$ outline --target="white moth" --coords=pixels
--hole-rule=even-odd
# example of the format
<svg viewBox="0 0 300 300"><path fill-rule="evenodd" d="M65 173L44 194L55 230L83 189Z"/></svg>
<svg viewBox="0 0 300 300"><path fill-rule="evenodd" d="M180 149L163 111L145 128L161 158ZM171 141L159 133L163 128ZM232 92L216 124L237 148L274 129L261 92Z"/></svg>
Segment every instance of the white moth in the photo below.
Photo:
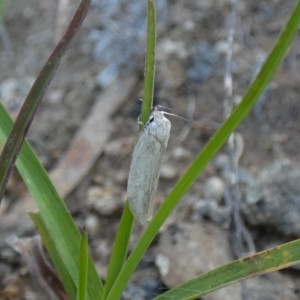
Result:
<svg viewBox="0 0 300 300"><path fill-rule="evenodd" d="M137 139L134 147L128 181L127 192L127 196L130 209L135 218L145 226L152 218L154 197L156 193L160 172L162 162L168 142L170 133L171 125L170 121L164 116L164 112L154 109L151 113L149 119L140 133Z"/></svg>

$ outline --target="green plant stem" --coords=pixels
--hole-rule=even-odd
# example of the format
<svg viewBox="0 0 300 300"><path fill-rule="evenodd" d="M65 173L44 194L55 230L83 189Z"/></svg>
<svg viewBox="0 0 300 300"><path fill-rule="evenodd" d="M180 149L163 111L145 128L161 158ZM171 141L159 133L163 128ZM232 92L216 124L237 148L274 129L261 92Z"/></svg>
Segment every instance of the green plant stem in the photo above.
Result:
<svg viewBox="0 0 300 300"><path fill-rule="evenodd" d="M133 216L129 209L128 202L126 202L125 206L117 233L111 255L110 260L107 276L104 289L104 300L109 293L125 262L126 261L129 243L134 220Z"/></svg>
<svg viewBox="0 0 300 300"><path fill-rule="evenodd" d="M128 202L126 203L117 233L110 260L104 292L104 299L108 295L126 260L127 256L128 247L134 219L129 209ZM148 119L152 108L154 84L155 66L155 56L156 34L155 9L155 5L153 0L148 0L148 14L147 37L147 46L145 64L144 96L142 104L142 110L140 120L145 123Z"/></svg>
<svg viewBox="0 0 300 300"><path fill-rule="evenodd" d="M78 291L77 296L77 300L86 300L87 296L87 290L88 270L88 238L87 233L85 228L82 236L80 252L79 272Z"/></svg>
<svg viewBox="0 0 300 300"><path fill-rule="evenodd" d="M156 36L156 25L155 8L155 4L153 0L148 0L148 14L147 37L147 45L145 65L144 93L144 95L140 120L144 123L146 123L148 119L153 106L154 80L155 82L155 58Z"/></svg>

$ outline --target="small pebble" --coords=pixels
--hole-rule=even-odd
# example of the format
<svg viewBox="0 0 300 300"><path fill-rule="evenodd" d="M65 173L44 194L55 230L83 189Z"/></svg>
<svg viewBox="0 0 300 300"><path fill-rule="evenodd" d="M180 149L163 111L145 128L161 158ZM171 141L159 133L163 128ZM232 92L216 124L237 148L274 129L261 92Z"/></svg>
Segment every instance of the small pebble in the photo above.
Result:
<svg viewBox="0 0 300 300"><path fill-rule="evenodd" d="M191 158L191 154L190 151L189 151L182 147L176 147L172 152L172 156L177 160L181 160L181 159L185 160Z"/></svg>
<svg viewBox="0 0 300 300"><path fill-rule="evenodd" d="M105 189L98 187L92 187L88 190L87 195L87 202L90 207L94 209L100 214L106 216L110 216L112 215L123 207L123 202L119 199L116 198L111 191L111 189Z"/></svg>
<svg viewBox="0 0 300 300"><path fill-rule="evenodd" d="M93 215L89 215L86 219L85 222L88 233L95 235L96 234L100 231L100 224L97 216Z"/></svg>
<svg viewBox="0 0 300 300"><path fill-rule="evenodd" d="M161 169L161 175L160 173L161 178L166 180L170 180L175 178L177 174L177 171L173 166L169 165L163 165Z"/></svg>
<svg viewBox="0 0 300 300"><path fill-rule="evenodd" d="M206 180L204 187L204 195L205 199L213 199L219 202L221 201L225 188L225 184L223 180L219 177L215 176L212 176Z"/></svg>
<svg viewBox="0 0 300 300"><path fill-rule="evenodd" d="M119 211L122 206L122 202L118 200L115 198L101 198L103 199L99 199L99 201L95 202L94 207L97 212L102 215L106 216L110 216Z"/></svg>

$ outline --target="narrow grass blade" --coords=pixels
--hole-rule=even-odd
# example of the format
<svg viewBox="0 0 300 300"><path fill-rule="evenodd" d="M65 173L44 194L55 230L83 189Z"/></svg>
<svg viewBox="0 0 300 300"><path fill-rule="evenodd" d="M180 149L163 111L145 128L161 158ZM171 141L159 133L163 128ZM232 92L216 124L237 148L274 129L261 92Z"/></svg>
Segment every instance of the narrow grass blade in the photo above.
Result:
<svg viewBox="0 0 300 300"><path fill-rule="evenodd" d="M25 141L21 149L17 162L17 167L23 179L34 199L40 211L40 215L56 247L59 254L63 260L74 283L76 285L78 281L78 267L80 247L80 235L69 212L51 182L45 170L36 157L29 144ZM101 282L91 259L89 259L89 275L88 299L101 299L103 290ZM13 122L0 101L0 141L4 144L12 127Z"/></svg>
<svg viewBox="0 0 300 300"><path fill-rule="evenodd" d="M79 272L78 291L77 296L77 300L86 300L87 291L88 267L88 238L86 230L84 228L84 231L82 235L81 246L80 253Z"/></svg>
<svg viewBox="0 0 300 300"><path fill-rule="evenodd" d="M59 64L60 60L65 53L73 37L80 27L84 19L90 4L90 0L82 0L69 25L64 35L52 53L40 72L27 96L9 136L0 157L0 203L3 196L10 173L13 167L23 142L28 131L38 106Z"/></svg>
<svg viewBox="0 0 300 300"><path fill-rule="evenodd" d="M144 95L143 99L141 115L140 120L145 123L147 121L153 106L154 81L155 79L155 58L156 36L156 21L155 8L155 4L153 0L148 0L148 13L147 18L148 22L147 27L147 44L146 53L145 68L144 91Z"/></svg>
<svg viewBox="0 0 300 300"><path fill-rule="evenodd" d="M261 70L247 92L239 105L219 129L183 175L172 190L147 228L136 246L132 252L115 282L107 299L112 300L119 299L121 295L120 291L124 290L131 276L148 247L162 225L181 199L214 156L224 144L230 135L239 125L252 109L261 94L275 73L291 43L298 29L300 18L300 2L298 2L287 23L272 51L266 60ZM118 290L114 289L118 286Z"/></svg>
<svg viewBox="0 0 300 300"><path fill-rule="evenodd" d="M6 0L0 0L0 18L2 18L4 13L5 1Z"/></svg>
<svg viewBox="0 0 300 300"><path fill-rule="evenodd" d="M155 6L153 0L148 0L148 15L147 38L147 46L145 66L144 96L142 104L141 121L145 123L147 121L152 108L154 84L155 66L155 56L156 34ZM120 223L116 237L110 260L104 294L106 297L110 291L119 273L122 268L127 257L127 254L130 237L134 220L133 216L130 211L127 203L126 203ZM118 292L122 293L122 289Z"/></svg>
<svg viewBox="0 0 300 300"><path fill-rule="evenodd" d="M172 300L195 299L211 292L248 278L252 278L256 276L282 269L300 262L300 239L292 242L261 252L245 258L240 259L231 263L197 277L155 298L155 300L167 300L172 299Z"/></svg>
<svg viewBox="0 0 300 300"><path fill-rule="evenodd" d="M134 220L133 216L129 209L128 203L126 203L122 216L115 240L112 252L111 254L107 277L104 289L104 299L105 299L119 274L126 260L130 238L131 233Z"/></svg>

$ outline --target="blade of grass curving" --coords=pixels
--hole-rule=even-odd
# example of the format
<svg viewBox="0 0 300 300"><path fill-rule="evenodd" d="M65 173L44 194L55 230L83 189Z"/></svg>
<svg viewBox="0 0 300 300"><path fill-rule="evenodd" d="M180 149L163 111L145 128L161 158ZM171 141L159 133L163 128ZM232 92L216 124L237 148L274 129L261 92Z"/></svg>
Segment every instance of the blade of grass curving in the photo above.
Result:
<svg viewBox="0 0 300 300"><path fill-rule="evenodd" d="M87 291L88 267L88 238L87 233L85 228L84 231L82 235L82 238L80 252L79 274L78 289L77 300L86 300Z"/></svg>
<svg viewBox="0 0 300 300"><path fill-rule="evenodd" d="M214 135L180 179L172 190L143 234L124 266L115 282L107 299L112 300L119 299L121 295L120 290L124 290L131 276L145 252L156 235L159 229L187 191L209 162L224 144L230 135L239 125L248 114L267 85L270 81L289 47L298 29L300 21L300 2L297 3L285 27L275 45L272 51L266 60L261 70L238 106ZM118 286L118 291L114 288Z"/></svg>
<svg viewBox="0 0 300 300"><path fill-rule="evenodd" d="M25 141L21 149L20 154L17 160L17 167L22 177L30 192L35 200L40 212L41 217L52 239L55 243L56 249L63 260L75 285L77 285L78 279L78 268L80 245L81 238L72 218L65 205L59 196L42 165L41 165L28 143ZM103 288L101 282L94 265L91 259L89 259L88 296L89 299L102 299ZM13 122L0 101L0 139L4 144L12 127Z"/></svg>
<svg viewBox="0 0 300 300"><path fill-rule="evenodd" d="M53 51L37 77L22 107L2 152L0 158L0 204L4 194L5 188L12 169L14 165L23 142L32 122L34 115L41 100L57 68L62 57L65 53L72 39L80 27L88 10L90 4L90 0L82 0L73 17L64 35Z"/></svg>
<svg viewBox="0 0 300 300"><path fill-rule="evenodd" d="M235 261L231 263L218 268L212 271L206 273L182 284L155 298L155 300L167 300L171 299L173 300L194 299L234 283L250 278L285 268L300 262L300 239L292 242L275 247Z"/></svg>
<svg viewBox="0 0 300 300"><path fill-rule="evenodd" d="M155 5L153 0L148 0L148 14L147 37L147 45L145 65L144 95L144 97L142 104L142 110L140 120L145 123L147 121L152 108L154 87L155 65L155 55L156 33ZM115 240L111 256L105 285L104 298L108 295L119 273L123 266L127 256L129 242L134 219L128 207L128 201L126 203Z"/></svg>
<svg viewBox="0 0 300 300"><path fill-rule="evenodd" d="M39 212L29 213L31 218L39 232L46 247L49 253L56 270L61 281L70 300L71 299L76 299L76 286L71 277L66 266L64 261L61 257L58 251L57 252L56 244L53 240Z"/></svg>

